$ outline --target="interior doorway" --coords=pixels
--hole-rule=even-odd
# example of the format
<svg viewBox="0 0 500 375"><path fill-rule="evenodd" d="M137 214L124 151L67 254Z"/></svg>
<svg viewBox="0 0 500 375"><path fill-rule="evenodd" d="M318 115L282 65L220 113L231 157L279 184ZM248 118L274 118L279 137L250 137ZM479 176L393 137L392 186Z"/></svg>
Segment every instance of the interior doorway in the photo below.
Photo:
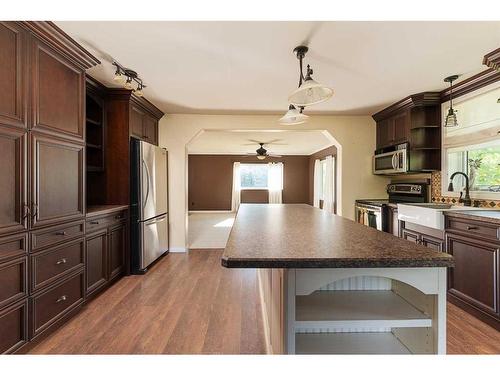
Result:
<svg viewBox="0 0 500 375"><path fill-rule="evenodd" d="M204 130L187 145L188 159L187 220L189 249L220 249L225 247L239 204L293 203L315 205L315 170L316 160L328 157L337 157L337 149L325 131L319 130ZM331 209L334 213L336 198L331 201Z"/></svg>

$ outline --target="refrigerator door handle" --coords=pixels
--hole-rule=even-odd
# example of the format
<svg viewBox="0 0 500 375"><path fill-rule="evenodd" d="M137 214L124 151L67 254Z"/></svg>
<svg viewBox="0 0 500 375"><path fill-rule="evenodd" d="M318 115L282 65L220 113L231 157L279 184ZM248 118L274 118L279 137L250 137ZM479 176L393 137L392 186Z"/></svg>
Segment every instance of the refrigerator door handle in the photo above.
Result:
<svg viewBox="0 0 500 375"><path fill-rule="evenodd" d="M145 207L148 199L149 198L150 186L150 175L148 167L146 163L142 159L142 163L145 169L147 176L147 187L146 196L143 205L143 207Z"/></svg>
<svg viewBox="0 0 500 375"><path fill-rule="evenodd" d="M156 224L165 220L166 220L167 216L166 215L164 216L163 217L150 222L146 222L146 225L151 225Z"/></svg>

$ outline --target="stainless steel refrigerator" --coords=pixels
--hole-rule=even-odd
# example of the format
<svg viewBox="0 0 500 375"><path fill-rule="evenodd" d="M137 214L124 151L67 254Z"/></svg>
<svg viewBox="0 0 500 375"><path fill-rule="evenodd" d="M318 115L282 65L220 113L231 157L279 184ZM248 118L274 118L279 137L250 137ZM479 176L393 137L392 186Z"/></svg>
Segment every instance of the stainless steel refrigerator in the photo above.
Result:
<svg viewBox="0 0 500 375"><path fill-rule="evenodd" d="M133 273L144 273L153 262L168 252L168 197L167 150L140 140L131 138L131 202L130 206L131 212L131 260Z"/></svg>

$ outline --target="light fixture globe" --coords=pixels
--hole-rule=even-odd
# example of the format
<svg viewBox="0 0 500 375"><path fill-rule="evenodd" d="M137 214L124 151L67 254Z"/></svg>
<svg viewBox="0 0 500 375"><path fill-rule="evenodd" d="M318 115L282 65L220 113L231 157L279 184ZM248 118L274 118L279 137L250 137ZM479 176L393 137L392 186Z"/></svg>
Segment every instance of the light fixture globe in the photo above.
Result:
<svg viewBox="0 0 500 375"><path fill-rule="evenodd" d="M266 155L257 155L257 159L260 160L265 160L266 159Z"/></svg>
<svg viewBox="0 0 500 375"><path fill-rule="evenodd" d="M316 104L323 102L327 100L333 96L333 90L317 82L313 79L311 77L307 77L300 87L293 91L288 98L289 103L291 103L296 106L304 107Z"/></svg>
<svg viewBox="0 0 500 375"><path fill-rule="evenodd" d="M445 127L457 127L458 125L457 117L455 111L451 108L450 108L446 117L445 122Z"/></svg>
<svg viewBox="0 0 500 375"><path fill-rule="evenodd" d="M283 125L296 125L305 123L308 119L310 117L300 112L295 106L291 105L290 105L288 110L285 114L284 116L279 119L279 123Z"/></svg>

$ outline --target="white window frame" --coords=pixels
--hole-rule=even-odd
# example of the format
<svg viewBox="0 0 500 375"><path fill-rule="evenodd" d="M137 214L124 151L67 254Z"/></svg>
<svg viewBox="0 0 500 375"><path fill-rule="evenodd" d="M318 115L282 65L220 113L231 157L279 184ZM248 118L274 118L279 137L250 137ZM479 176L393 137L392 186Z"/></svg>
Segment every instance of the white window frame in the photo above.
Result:
<svg viewBox="0 0 500 375"><path fill-rule="evenodd" d="M455 184L455 188L453 192L448 192L448 186L449 182L447 173L448 171L448 150L453 150L457 151L461 147L445 147L445 132L444 128L445 118L449 108L449 101L448 101L441 104L442 122L443 133L441 139L441 161L441 195L444 196L454 197L459 198L460 192L466 187L458 185L459 179L458 175L454 180ZM496 82L492 84L459 97L457 99L453 99L453 104L458 104L495 89L500 88L500 82ZM500 192L469 191L472 199L489 200L487 199L496 200L500 200ZM472 143L469 145L464 145L463 147L478 145L478 143ZM487 143L494 143L497 141L494 140ZM487 144L484 142L480 144Z"/></svg>
<svg viewBox="0 0 500 375"><path fill-rule="evenodd" d="M269 176L268 174L267 185L266 187L245 187L241 186L241 167L245 165L249 165L264 166L268 171L269 174L269 167L267 163L241 163L240 161L240 190L269 190Z"/></svg>

